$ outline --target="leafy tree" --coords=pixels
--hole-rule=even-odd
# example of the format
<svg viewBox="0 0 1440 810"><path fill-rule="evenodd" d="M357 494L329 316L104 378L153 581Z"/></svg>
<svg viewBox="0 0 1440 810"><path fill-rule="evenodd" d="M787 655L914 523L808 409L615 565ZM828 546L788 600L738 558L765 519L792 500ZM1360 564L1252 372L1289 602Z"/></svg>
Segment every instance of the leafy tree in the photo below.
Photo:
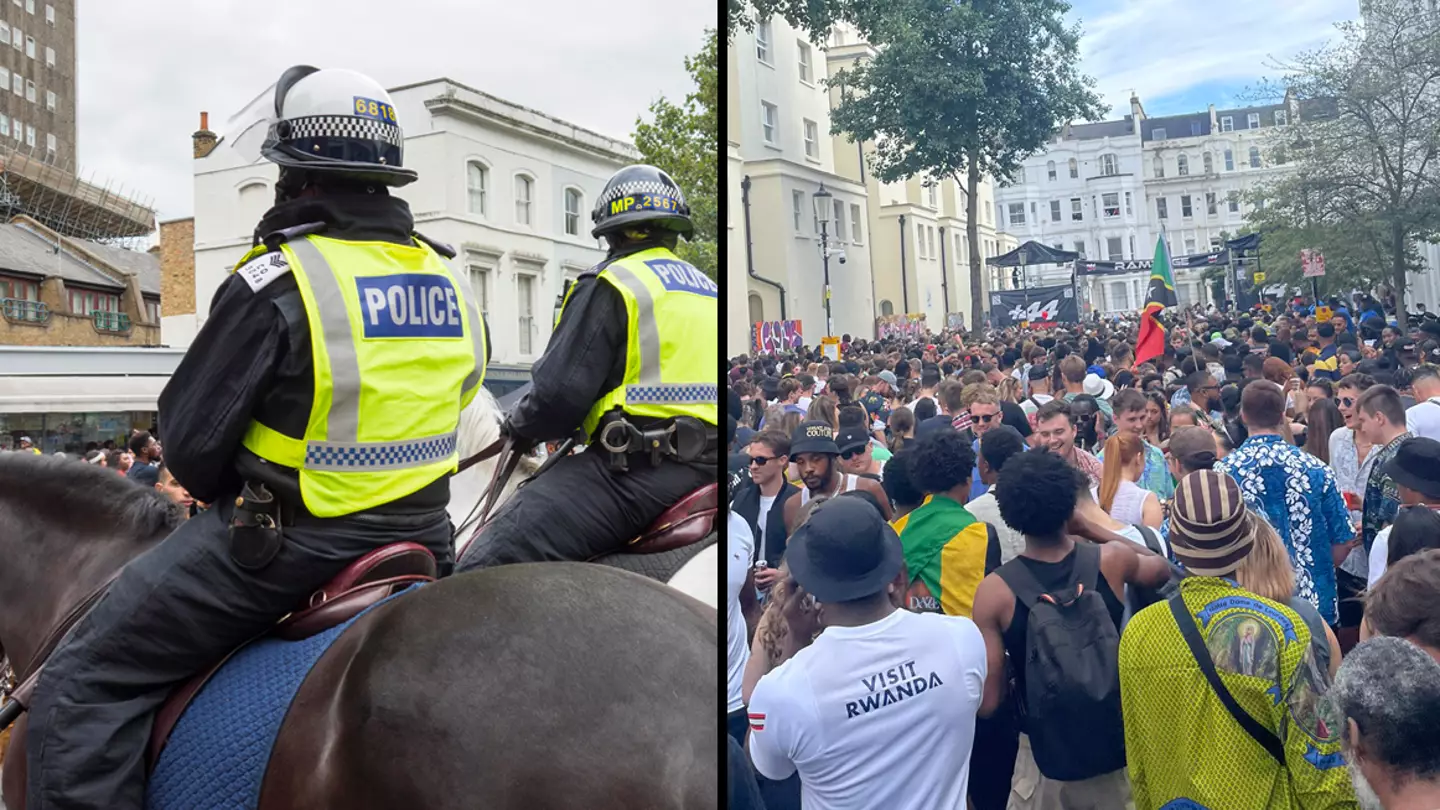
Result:
<svg viewBox="0 0 1440 810"><path fill-rule="evenodd" d="M1275 133L1296 155L1299 188L1282 186L1273 193L1283 204L1260 215L1280 236L1276 251L1292 249L1283 233L1297 231L1326 250L1327 275L1338 259L1338 271L1358 280L1387 279L1396 292L1400 310L1404 309L1405 272L1415 268L1414 242L1440 234L1440 18L1410 0L1365 0L1362 4L1363 22L1338 23L1340 39L1281 65L1287 77L1265 86L1273 95L1285 89L1301 100L1300 119Z"/></svg>
<svg viewBox="0 0 1440 810"><path fill-rule="evenodd" d="M892 0L864 5L855 0L839 0L829 5L817 1L803 4L810 15L795 22L815 34L835 18L848 18L878 50L876 58L836 72L828 82L842 91L832 114L832 132L875 143L871 169L879 181L891 182L921 176L929 185L953 177L965 191L972 308L968 321L979 329L984 301L978 230L978 186L982 174L1002 179L1014 176L1026 158L1042 149L1061 122L1099 117L1103 109L1091 79L1077 72L1079 27L1065 25L1063 16L1070 6L1062 0ZM784 0L770 6L781 10L799 0Z"/></svg>
<svg viewBox="0 0 1440 810"><path fill-rule="evenodd" d="M700 52L684 61L697 87L678 105L662 97L650 106L653 122L637 119L634 140L643 162L654 165L670 174L685 192L695 227L694 239L680 243L676 253L713 279L717 278L717 212L719 135L718 130L718 69L717 30L711 29Z"/></svg>
<svg viewBox="0 0 1440 810"><path fill-rule="evenodd" d="M1247 195L1247 202L1255 207L1247 217L1247 230L1262 232L1260 266L1267 275L1266 285L1280 284L1309 293L1312 285L1302 274L1300 251L1307 248L1321 251L1325 257L1326 275L1316 283L1321 295L1344 294L1352 289L1368 289L1390 280L1388 231L1384 224L1348 207L1346 200L1328 195L1322 183L1315 183L1303 172L1262 184ZM1405 258L1408 269L1418 268L1418 256L1411 245L1407 244Z"/></svg>
<svg viewBox="0 0 1440 810"><path fill-rule="evenodd" d="M831 75L829 86L841 88L841 100L832 111L832 133L876 143L871 170L880 181L891 182L922 176L930 185L952 177L966 193L967 240L978 247L978 187L981 176L1012 177L1027 157L1039 151L1061 122L1098 117L1103 110L1091 80L1077 72L1079 27L1064 25L1063 16L1071 6L1060 0L729 0L727 35L776 13L820 43L836 22L849 22L878 50L878 57ZM970 250L971 323L978 329L983 322L981 251Z"/></svg>

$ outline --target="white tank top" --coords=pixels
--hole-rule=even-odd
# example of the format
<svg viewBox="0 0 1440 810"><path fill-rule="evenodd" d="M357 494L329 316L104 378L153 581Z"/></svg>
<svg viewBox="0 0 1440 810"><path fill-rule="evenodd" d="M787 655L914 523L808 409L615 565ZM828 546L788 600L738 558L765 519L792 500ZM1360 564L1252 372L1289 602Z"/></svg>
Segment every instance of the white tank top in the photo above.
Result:
<svg viewBox="0 0 1440 810"><path fill-rule="evenodd" d="M845 492L855 490L858 483L858 476L851 474L843 475L838 488L833 492L828 494L828 497L833 497ZM802 487L799 504L802 508L810 500L811 494L807 487Z"/></svg>
<svg viewBox="0 0 1440 810"><path fill-rule="evenodd" d="M1114 497L1109 513L1114 520L1129 525L1134 525L1142 523L1142 514L1144 501L1149 492L1141 488L1133 482L1122 479Z"/></svg>

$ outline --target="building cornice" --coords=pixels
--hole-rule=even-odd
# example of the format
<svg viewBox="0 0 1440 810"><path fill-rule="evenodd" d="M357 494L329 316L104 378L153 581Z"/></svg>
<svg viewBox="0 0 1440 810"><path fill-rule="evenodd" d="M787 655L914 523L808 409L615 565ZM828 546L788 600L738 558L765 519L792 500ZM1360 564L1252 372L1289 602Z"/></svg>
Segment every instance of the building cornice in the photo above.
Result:
<svg viewBox="0 0 1440 810"><path fill-rule="evenodd" d="M441 94L423 101L432 116L449 116L482 123L496 124L534 137L557 146L620 164L634 163L640 156L632 145L568 123L535 110L513 104L449 80L444 80L445 89ZM477 95L480 103L460 96L457 89Z"/></svg>
<svg viewBox="0 0 1440 810"><path fill-rule="evenodd" d="M754 180L768 179L772 177L800 177L812 182L824 182L828 188L860 196L867 196L867 191L863 184L840 175L782 159L766 159L757 161L745 161L744 166L745 173Z"/></svg>

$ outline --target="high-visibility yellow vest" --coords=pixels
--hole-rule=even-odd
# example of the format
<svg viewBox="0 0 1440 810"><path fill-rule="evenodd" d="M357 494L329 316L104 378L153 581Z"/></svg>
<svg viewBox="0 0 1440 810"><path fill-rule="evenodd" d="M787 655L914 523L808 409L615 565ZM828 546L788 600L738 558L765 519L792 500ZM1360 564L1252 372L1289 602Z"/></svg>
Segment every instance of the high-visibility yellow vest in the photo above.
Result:
<svg viewBox="0 0 1440 810"><path fill-rule="evenodd" d="M628 344L625 376L620 386L601 397L586 416L582 428L592 438L600 418L616 407L633 416L649 418L693 417L713 426L718 424L718 285L663 246L639 252L607 263L598 274L598 279L616 289L624 300L628 317Z"/></svg>
<svg viewBox="0 0 1440 810"><path fill-rule="evenodd" d="M305 508L318 517L335 517L370 509L412 494L457 469L457 431L461 410L473 400L485 372L484 330L468 287L458 281L439 256L427 245L345 241L310 235L281 245L279 252L251 263L267 251L263 245L248 253L238 270L251 281L287 271L293 273L304 301L314 360L314 399L303 438L294 438L252 419L242 444L263 459L297 470Z"/></svg>

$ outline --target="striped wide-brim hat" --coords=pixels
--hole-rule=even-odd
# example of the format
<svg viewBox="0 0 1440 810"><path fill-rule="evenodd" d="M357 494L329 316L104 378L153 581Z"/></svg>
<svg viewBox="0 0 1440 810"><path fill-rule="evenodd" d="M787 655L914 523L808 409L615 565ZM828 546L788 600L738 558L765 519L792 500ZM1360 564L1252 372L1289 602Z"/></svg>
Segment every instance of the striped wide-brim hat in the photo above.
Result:
<svg viewBox="0 0 1440 810"><path fill-rule="evenodd" d="M1237 482L1227 474L1212 470L1201 470L1189 474L1180 481L1172 505L1170 515L1172 545L1176 559L1190 572L1199 576L1223 576L1233 573L1243 559L1249 554L1253 544L1253 529Z"/></svg>

